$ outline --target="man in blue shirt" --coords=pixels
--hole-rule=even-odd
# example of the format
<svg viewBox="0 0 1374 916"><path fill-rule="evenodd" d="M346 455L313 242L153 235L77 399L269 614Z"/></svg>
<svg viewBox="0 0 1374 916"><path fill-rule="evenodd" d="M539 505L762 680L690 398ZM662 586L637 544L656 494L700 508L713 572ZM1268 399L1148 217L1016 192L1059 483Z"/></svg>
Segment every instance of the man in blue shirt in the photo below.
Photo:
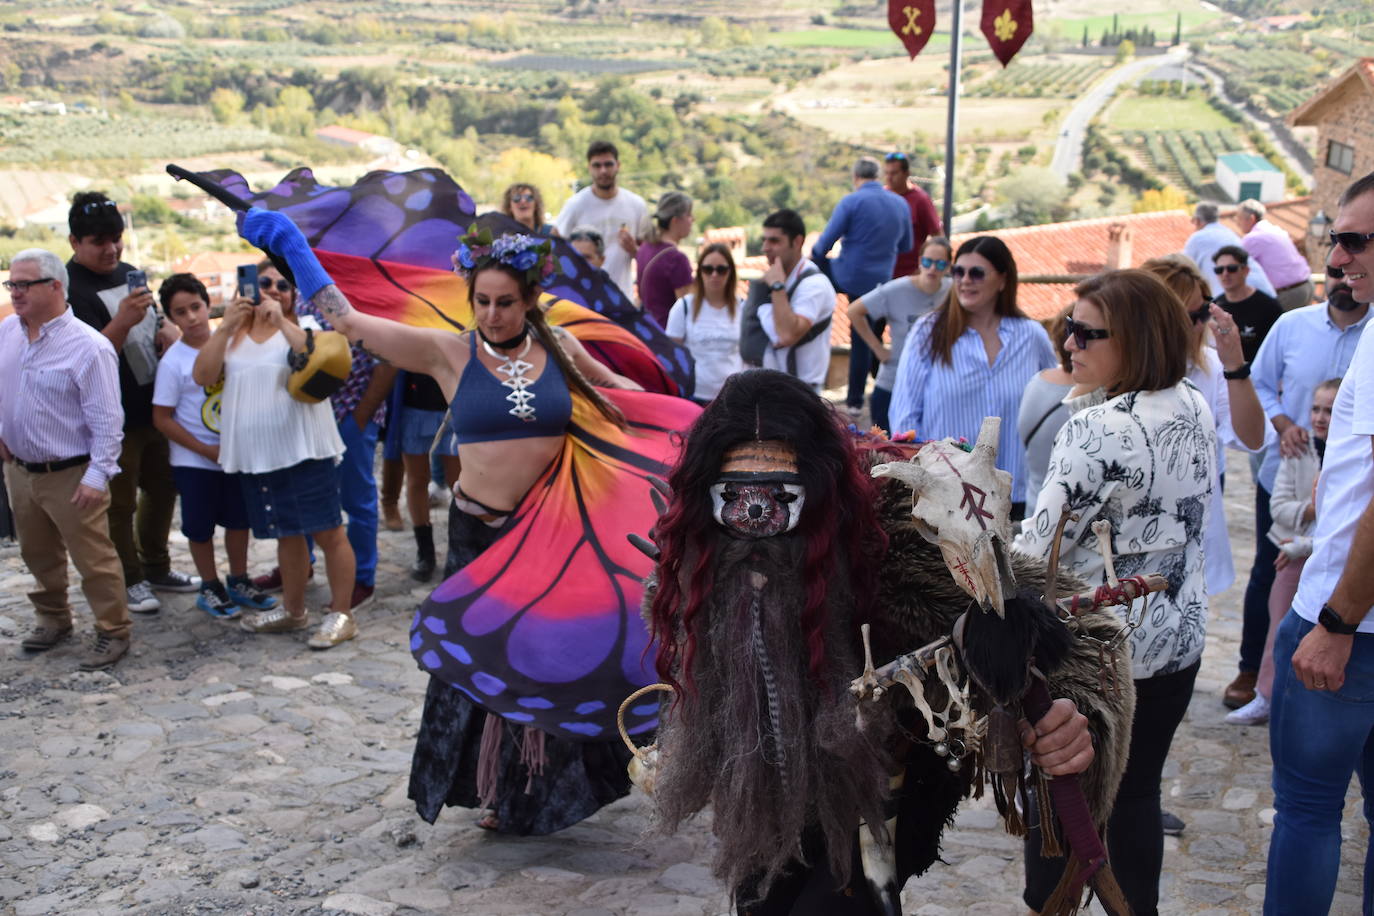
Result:
<svg viewBox="0 0 1374 916"><path fill-rule="evenodd" d="M1241 246L1241 239L1233 230L1219 222L1219 208L1215 203L1201 202L1196 207L1192 220L1195 230L1186 241L1184 251L1196 264L1209 285L1214 299L1221 297L1224 291L1214 269L1214 260L1218 251L1224 246ZM1250 269L1247 282L1252 288L1276 298L1275 288L1256 258L1249 263Z"/></svg>
<svg viewBox="0 0 1374 916"><path fill-rule="evenodd" d="M812 250L811 256L831 278L836 289L853 301L890 279L897 256L913 247L913 234L909 207L903 199L888 192L878 180L881 168L875 159L863 157L854 166L854 190L840 201ZM860 336L851 331L848 393L846 401L852 416L857 417L862 410L871 352ZM827 258L828 251L842 239L841 252L833 260Z"/></svg>

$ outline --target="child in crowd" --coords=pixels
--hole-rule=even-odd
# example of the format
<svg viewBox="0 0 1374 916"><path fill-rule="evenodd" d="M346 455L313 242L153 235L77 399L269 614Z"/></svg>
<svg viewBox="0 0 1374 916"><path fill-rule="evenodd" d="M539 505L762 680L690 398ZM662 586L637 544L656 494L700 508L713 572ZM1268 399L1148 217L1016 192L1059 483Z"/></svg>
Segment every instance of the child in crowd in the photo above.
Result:
<svg viewBox="0 0 1374 916"><path fill-rule="evenodd" d="M1277 572L1269 597L1270 627L1257 680L1255 697L1251 702L1226 715L1229 724L1256 725L1268 722L1274 680L1273 643L1280 623L1292 604L1306 560L1312 551L1312 531L1315 525L1315 484L1320 473L1333 404L1342 379L1336 378L1322 382L1315 390L1310 415L1311 436L1305 450L1296 456L1282 457L1271 496L1272 525L1266 536L1281 550L1275 562Z"/></svg>
<svg viewBox="0 0 1374 916"><path fill-rule="evenodd" d="M224 473L219 464L219 416L222 382L205 389L192 381L192 368L198 352L210 337L208 292L195 276L185 273L172 275L160 286L159 297L164 314L181 330L181 339L169 348L158 365L153 400L154 425L169 440L172 471L182 510L182 533L187 537L192 558L202 581L197 606L217 619L237 618L240 607L262 610L274 607L277 600L256 589L247 576L249 525L238 477ZM218 577L213 538L216 525L222 526L230 573L226 586Z"/></svg>

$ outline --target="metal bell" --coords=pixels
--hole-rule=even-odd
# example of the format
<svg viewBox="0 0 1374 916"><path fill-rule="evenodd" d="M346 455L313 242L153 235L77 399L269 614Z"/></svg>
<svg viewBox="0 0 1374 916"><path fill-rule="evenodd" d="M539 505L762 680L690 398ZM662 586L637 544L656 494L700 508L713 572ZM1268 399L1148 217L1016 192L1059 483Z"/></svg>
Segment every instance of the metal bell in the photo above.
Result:
<svg viewBox="0 0 1374 916"><path fill-rule="evenodd" d="M949 746L944 742L940 742L934 745L934 752L941 757L947 757L949 754Z"/></svg>
<svg viewBox="0 0 1374 916"><path fill-rule="evenodd" d="M961 768L961 761L957 758L950 758L946 763L951 772L958 772Z"/></svg>

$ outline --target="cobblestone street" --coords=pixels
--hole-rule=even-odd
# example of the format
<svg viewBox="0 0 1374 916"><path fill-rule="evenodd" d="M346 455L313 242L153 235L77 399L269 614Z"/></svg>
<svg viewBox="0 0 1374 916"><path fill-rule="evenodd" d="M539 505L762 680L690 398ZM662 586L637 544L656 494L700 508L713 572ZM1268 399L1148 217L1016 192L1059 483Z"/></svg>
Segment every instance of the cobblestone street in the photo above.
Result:
<svg viewBox="0 0 1374 916"><path fill-rule="evenodd" d="M33 619L25 594L32 582L14 547L0 553L0 912L21 916L115 914L392 914L713 916L730 912L724 891L710 875L711 840L704 821L672 838L644 838L649 806L636 794L561 834L529 840L494 836L476 828L474 812L447 808L434 828L419 820L406 796L406 781L425 680L407 649L407 629L415 606L429 591L410 581L411 534L383 532L376 601L360 614L361 638L324 653L309 651L307 635L253 636L194 609L194 595L164 595L161 614L136 617L132 653L110 673L79 674L77 641L28 659L17 645ZM1272 814L1266 729L1226 726L1219 694L1233 675L1240 624L1239 601L1250 562L1253 494L1245 461L1233 456L1227 498L1239 582L1214 603L1202 673L1165 773L1165 806L1188 823L1182 837L1166 839L1163 913L1217 916L1259 912ZM1020 841L1003 834L989 798L967 806L946 838L943 864L907 886L906 913L1020 915ZM1353 788L1345 825L1345 850L1335 913L1356 913L1367 834ZM253 544L253 570L263 572L274 562L272 544ZM74 588L79 631L90 632L90 612ZM175 565L192 570L184 540L174 533ZM318 583L309 592L313 610L326 598Z"/></svg>

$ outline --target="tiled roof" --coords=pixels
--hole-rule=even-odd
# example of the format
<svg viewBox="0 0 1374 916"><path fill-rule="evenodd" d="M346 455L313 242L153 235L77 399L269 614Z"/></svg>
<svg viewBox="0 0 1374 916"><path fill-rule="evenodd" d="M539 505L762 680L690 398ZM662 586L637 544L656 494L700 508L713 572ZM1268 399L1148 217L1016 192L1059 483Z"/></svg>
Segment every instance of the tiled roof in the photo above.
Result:
<svg viewBox="0 0 1374 916"><path fill-rule="evenodd" d="M1352 66L1329 82L1305 102L1287 116L1287 122L1294 126L1318 126L1323 120L1327 103L1337 97L1341 89L1353 79L1359 78L1363 81L1366 91L1374 92L1374 58L1366 57L1358 59Z"/></svg>

